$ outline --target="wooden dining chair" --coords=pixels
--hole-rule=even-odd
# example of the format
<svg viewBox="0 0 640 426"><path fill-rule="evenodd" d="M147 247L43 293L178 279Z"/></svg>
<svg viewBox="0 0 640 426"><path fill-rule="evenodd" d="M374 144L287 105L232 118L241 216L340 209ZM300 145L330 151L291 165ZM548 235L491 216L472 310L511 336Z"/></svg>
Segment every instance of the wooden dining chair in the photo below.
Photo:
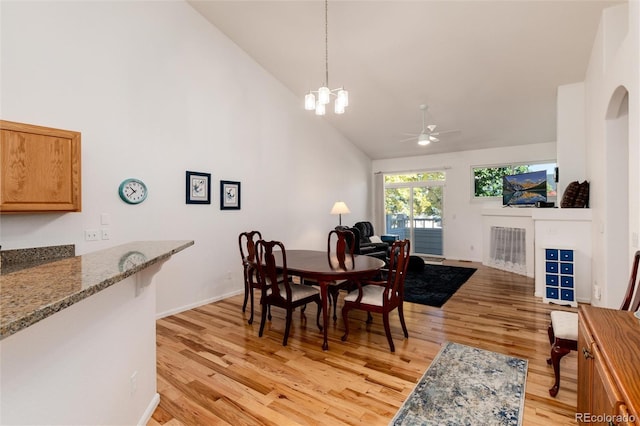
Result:
<svg viewBox="0 0 640 426"><path fill-rule="evenodd" d="M317 326L322 332L322 326L320 322L320 314L322 310L322 303L319 290L311 286L293 283L290 279L287 270L286 253L284 245L278 241L269 241L259 240L256 244L256 260L254 264L257 270L257 274L261 287L261 297L262 313L259 336L262 337L267 317L267 312L272 305L286 310L286 326L283 341L283 347L287 344L294 309L312 302L317 303ZM274 254L274 248L280 249L283 263L278 267Z"/></svg>
<svg viewBox="0 0 640 426"><path fill-rule="evenodd" d="M370 312L382 313L385 331L391 352L395 352L395 348L391 334L389 323L389 313L397 308L405 339L409 337L404 318L403 310L404 282L409 261L410 245L410 240L399 240L394 242L390 250L387 279L383 281L356 281L357 288L345 296L342 311L345 329L345 333L342 337L343 342L347 340L349 333L348 312L354 308Z"/></svg>
<svg viewBox="0 0 640 426"><path fill-rule="evenodd" d="M551 318L551 322L548 328L548 334L551 345L550 358L547 359L547 363L553 366L555 379L554 385L549 390L550 396L555 397L559 391L560 379L560 360L572 350L577 350L578 330L578 314L574 312L562 311L552 311L550 314ZM626 292L620 310L637 311L640 307L640 291L636 291L638 275L638 270L640 258L640 251L636 251L634 257L632 269Z"/></svg>
<svg viewBox="0 0 640 426"><path fill-rule="evenodd" d="M260 231L251 231L249 232L243 232L239 234L238 242L242 261L244 276L244 283L245 291L242 312L245 312L249 296L251 300L250 309L250 317L247 323L252 324L254 316L254 289L260 290L260 284L257 278L257 272L254 266L256 257L256 242L262 238ZM271 317L269 313L269 320Z"/></svg>
<svg viewBox="0 0 640 426"><path fill-rule="evenodd" d="M354 255L355 237L352 231L345 229L335 229L329 232L327 240L327 255L329 264L334 268L346 268L354 263ZM345 289L349 290L350 280L331 281L328 285L329 302L333 307L333 319L337 322L337 302L340 290ZM317 281L308 278L304 280L304 284L308 285L317 286Z"/></svg>
<svg viewBox="0 0 640 426"><path fill-rule="evenodd" d="M337 268L345 269L354 264L354 255L355 237L352 231L348 230L335 229L329 232L327 240L327 254L330 265L333 265ZM349 280L334 281L329 285L328 290L332 300L333 308L333 319L337 322L337 306L339 291L343 289L351 290L350 286L355 285Z"/></svg>

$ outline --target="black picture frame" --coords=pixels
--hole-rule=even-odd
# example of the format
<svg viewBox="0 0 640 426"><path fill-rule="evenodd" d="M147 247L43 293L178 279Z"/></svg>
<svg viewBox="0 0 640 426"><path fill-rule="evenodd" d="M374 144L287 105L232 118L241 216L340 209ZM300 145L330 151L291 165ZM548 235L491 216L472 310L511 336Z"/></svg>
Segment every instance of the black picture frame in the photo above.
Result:
<svg viewBox="0 0 640 426"><path fill-rule="evenodd" d="M241 182L237 181L220 180L220 210L241 210Z"/></svg>
<svg viewBox="0 0 640 426"><path fill-rule="evenodd" d="M211 204L211 174L207 173L190 171L186 171L186 204Z"/></svg>

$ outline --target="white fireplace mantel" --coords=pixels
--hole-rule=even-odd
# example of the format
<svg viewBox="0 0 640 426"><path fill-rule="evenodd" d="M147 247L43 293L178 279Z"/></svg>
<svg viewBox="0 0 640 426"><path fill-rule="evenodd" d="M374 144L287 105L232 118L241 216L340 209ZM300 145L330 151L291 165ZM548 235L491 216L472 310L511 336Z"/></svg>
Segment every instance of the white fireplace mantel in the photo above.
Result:
<svg viewBox="0 0 640 426"><path fill-rule="evenodd" d="M490 248L490 234L492 226L524 228L526 233L525 241L526 249L526 276L535 278L535 295L543 298L544 284L544 274L543 249L553 247L572 248L576 253L576 281L577 301L582 302L589 302L591 298L591 258L592 250L591 243L592 211L588 209L535 208L487 208L482 210L483 224L483 264L491 266L489 262Z"/></svg>
<svg viewBox="0 0 640 426"><path fill-rule="evenodd" d="M496 227L521 228L525 229L526 265L526 276L534 278L534 223L532 218L533 208L512 208L506 207L502 208L483 209L482 213L483 229L483 265L493 266L490 260L490 251L491 228Z"/></svg>

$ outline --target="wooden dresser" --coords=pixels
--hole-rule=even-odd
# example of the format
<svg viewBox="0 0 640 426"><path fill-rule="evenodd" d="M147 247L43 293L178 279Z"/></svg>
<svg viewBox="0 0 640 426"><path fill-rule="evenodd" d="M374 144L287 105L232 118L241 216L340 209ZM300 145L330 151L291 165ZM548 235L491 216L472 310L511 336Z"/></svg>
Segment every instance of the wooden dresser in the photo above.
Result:
<svg viewBox="0 0 640 426"><path fill-rule="evenodd" d="M579 311L578 361L578 386L577 419L580 424L617 425L640 425L640 320L634 317L632 312L593 307L580 304Z"/></svg>

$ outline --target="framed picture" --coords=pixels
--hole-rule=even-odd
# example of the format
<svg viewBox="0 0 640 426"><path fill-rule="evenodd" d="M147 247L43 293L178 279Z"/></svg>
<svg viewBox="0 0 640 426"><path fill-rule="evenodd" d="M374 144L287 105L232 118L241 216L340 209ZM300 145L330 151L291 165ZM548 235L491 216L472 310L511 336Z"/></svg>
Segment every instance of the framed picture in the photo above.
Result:
<svg viewBox="0 0 640 426"><path fill-rule="evenodd" d="M234 181L228 181L220 180L220 209L223 210L231 209L235 209L239 210L241 207L241 183Z"/></svg>
<svg viewBox="0 0 640 426"><path fill-rule="evenodd" d="M186 204L211 204L211 189L210 185L211 179L211 174L190 171L186 171Z"/></svg>

